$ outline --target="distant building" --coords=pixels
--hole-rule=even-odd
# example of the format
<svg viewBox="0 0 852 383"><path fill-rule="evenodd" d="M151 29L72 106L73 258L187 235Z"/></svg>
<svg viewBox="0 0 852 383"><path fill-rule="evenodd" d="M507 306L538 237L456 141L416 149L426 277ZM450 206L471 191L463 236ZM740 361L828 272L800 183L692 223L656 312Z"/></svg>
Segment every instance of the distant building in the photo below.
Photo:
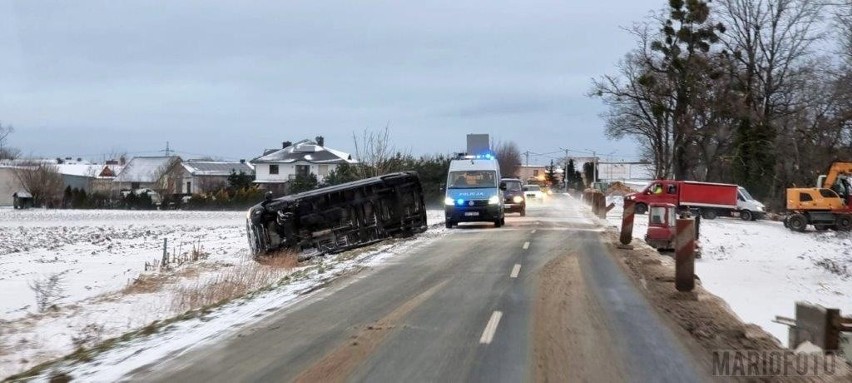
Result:
<svg viewBox="0 0 852 383"><path fill-rule="evenodd" d="M233 173L238 174L243 173L247 175L254 176L255 172L253 168L243 160L237 162L194 160L188 160L181 163L183 171L181 178L181 187L179 193L184 194L190 194L209 193L228 186L228 177Z"/></svg>
<svg viewBox="0 0 852 383"><path fill-rule="evenodd" d="M281 149L266 149L263 155L250 161L255 170L256 183L262 188L277 194L285 194L288 190L288 184L294 180L299 175L315 174L320 184L328 174L342 164L353 164L357 163L350 154L326 147L323 137L317 137L315 141L307 139L294 143L287 141L283 142Z"/></svg>
<svg viewBox="0 0 852 383"><path fill-rule="evenodd" d="M13 194L23 191L25 190L16 173L16 166L0 164L0 206L13 206Z"/></svg>
<svg viewBox="0 0 852 383"><path fill-rule="evenodd" d="M599 162L597 174L598 180L602 182L625 181L633 181L650 180L654 179L655 172L652 165L648 163L638 162Z"/></svg>
<svg viewBox="0 0 852 383"><path fill-rule="evenodd" d="M76 163L70 164L66 163L62 163L55 166L58 172L62 175L63 181L63 188L68 187L84 190L87 192L99 191L103 192L111 190L112 181L116 175L124 167L117 165L91 164L83 163Z"/></svg>
<svg viewBox="0 0 852 383"><path fill-rule="evenodd" d="M519 165L518 178L525 184L540 184L545 182L547 169L546 165Z"/></svg>
<svg viewBox="0 0 852 383"><path fill-rule="evenodd" d="M182 161L180 157L176 156L160 156L158 157L136 157L130 160L121 170L112 181L114 186L115 190L133 190L143 188L148 188L163 194L171 194L179 192L182 173L175 175L175 171Z"/></svg>

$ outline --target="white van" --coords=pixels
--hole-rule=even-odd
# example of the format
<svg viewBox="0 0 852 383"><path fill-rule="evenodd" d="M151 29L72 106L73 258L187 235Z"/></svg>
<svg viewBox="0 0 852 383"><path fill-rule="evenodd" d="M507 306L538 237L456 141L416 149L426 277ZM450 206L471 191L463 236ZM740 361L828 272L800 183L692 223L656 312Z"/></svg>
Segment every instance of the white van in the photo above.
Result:
<svg viewBox="0 0 852 383"><path fill-rule="evenodd" d="M490 154L474 156L463 156L451 161L446 185L445 206L446 227L451 228L460 222L493 222L497 228L505 223L503 200L503 191L506 187L501 181L501 175L498 162Z"/></svg>

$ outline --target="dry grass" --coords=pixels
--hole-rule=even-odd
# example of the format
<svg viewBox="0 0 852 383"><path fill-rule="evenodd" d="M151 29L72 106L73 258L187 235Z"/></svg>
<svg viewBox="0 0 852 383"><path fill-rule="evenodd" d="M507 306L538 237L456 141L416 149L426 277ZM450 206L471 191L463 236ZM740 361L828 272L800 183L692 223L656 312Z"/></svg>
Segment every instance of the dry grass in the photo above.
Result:
<svg viewBox="0 0 852 383"><path fill-rule="evenodd" d="M161 290L166 284L172 280L172 276L165 274L143 274L138 277L130 281L120 292L120 294L125 294L129 295L134 294L139 294L152 293Z"/></svg>
<svg viewBox="0 0 852 383"><path fill-rule="evenodd" d="M298 262L295 254L280 254L272 257L265 257L256 261L249 261L223 269L213 277L200 279L190 285L177 286L173 292L172 305L173 312L179 313L194 310L213 305L220 304L270 286L276 283L289 274L290 270L297 266Z"/></svg>

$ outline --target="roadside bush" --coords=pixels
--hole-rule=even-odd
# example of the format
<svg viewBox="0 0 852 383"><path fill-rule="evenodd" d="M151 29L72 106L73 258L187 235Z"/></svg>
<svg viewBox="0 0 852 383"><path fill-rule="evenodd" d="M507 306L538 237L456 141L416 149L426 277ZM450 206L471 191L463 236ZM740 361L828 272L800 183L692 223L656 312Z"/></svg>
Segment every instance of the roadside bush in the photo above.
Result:
<svg viewBox="0 0 852 383"><path fill-rule="evenodd" d="M264 197L264 192L256 187L252 187L237 190L221 189L215 192L206 194L196 194L192 195L188 202L182 205L182 208L193 210L241 210L246 209L262 201Z"/></svg>

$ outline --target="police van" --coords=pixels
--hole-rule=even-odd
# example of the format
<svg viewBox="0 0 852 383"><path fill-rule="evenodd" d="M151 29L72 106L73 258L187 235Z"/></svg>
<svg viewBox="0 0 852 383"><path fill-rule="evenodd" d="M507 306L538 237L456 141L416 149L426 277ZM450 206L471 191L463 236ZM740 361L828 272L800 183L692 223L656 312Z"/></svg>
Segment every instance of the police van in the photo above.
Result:
<svg viewBox="0 0 852 383"><path fill-rule="evenodd" d="M499 165L496 159L490 154L482 155L464 155L451 161L447 179L444 204L445 208L446 227L451 228L461 222L493 222L496 228L502 226L505 222L503 199L503 192L506 186L501 183L501 175Z"/></svg>

